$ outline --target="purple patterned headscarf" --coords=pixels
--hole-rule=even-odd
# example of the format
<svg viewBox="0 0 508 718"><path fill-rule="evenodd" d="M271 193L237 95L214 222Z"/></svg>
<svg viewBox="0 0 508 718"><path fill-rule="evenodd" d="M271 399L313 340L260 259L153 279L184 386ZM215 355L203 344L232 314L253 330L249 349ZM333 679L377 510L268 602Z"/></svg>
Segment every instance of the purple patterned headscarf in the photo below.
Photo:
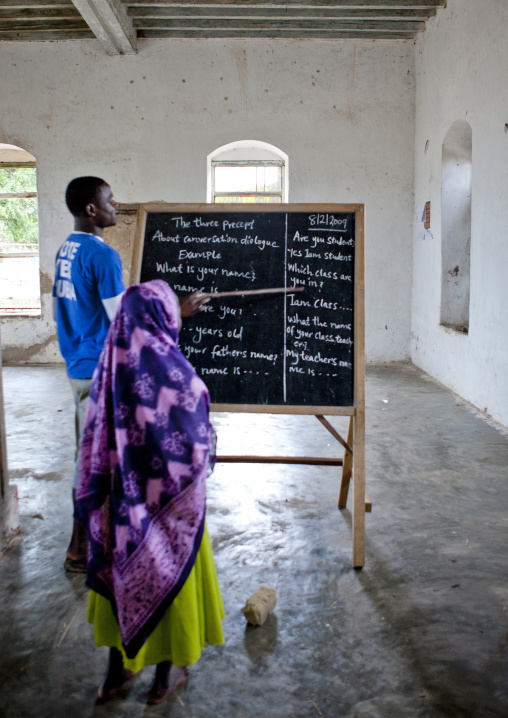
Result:
<svg viewBox="0 0 508 718"><path fill-rule="evenodd" d="M110 600L117 618L127 657L134 657L183 585L193 566L203 532L205 512L205 486L210 450L209 397L207 388L178 348L179 307L177 298L165 282L157 280L128 287L111 326L92 382L81 446L75 517L86 527L90 542L87 585Z"/></svg>

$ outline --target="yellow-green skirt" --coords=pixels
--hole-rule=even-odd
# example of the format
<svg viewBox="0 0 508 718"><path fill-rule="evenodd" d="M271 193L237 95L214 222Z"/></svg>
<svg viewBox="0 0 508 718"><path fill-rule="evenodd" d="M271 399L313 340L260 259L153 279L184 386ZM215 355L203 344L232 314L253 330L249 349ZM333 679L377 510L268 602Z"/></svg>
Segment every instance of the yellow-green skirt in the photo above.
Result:
<svg viewBox="0 0 508 718"><path fill-rule="evenodd" d="M110 601L94 591L90 591L87 620L94 625L95 645L115 647L121 651L125 667L130 670L137 671L146 666L170 660L177 666L187 666L197 662L206 644L218 645L224 642L221 622L225 615L209 534L205 525L202 541L192 570L182 588L134 659L127 658L123 648L118 624L113 612Z"/></svg>

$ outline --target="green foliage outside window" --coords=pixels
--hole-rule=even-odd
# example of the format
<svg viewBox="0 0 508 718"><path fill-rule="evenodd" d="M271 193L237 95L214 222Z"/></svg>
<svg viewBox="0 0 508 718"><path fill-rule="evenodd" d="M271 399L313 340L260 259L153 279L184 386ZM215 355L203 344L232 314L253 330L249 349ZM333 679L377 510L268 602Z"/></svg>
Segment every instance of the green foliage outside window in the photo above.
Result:
<svg viewBox="0 0 508 718"><path fill-rule="evenodd" d="M26 244L38 244L37 198L9 198L0 200L0 242L12 242ZM36 168L10 168L8 169L0 169L0 193L36 192Z"/></svg>

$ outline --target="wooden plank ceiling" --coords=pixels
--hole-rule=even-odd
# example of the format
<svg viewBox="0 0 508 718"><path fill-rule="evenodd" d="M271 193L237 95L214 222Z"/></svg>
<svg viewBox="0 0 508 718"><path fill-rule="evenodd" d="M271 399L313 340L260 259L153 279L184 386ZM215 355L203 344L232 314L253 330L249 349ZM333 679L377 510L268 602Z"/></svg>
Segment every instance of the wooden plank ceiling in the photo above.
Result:
<svg viewBox="0 0 508 718"><path fill-rule="evenodd" d="M286 0L150 0L0 0L0 41L41 41L98 38L108 54L135 53L137 38L277 38L300 39L312 38L325 39L411 39L424 30L426 21L435 16L439 8L446 7L446 0Z"/></svg>

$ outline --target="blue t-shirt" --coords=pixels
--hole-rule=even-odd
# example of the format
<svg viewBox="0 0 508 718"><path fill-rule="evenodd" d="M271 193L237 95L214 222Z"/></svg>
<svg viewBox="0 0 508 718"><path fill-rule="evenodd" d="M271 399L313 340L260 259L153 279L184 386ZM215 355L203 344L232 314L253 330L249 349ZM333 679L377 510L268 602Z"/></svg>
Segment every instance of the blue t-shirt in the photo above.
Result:
<svg viewBox="0 0 508 718"><path fill-rule="evenodd" d="M124 291L121 260L118 253L96 236L81 232L73 232L60 248L57 254L53 295L57 300L57 328L60 350L66 363L68 376L73 379L91 378L95 368L109 328L110 322L101 300L117 296Z"/></svg>

